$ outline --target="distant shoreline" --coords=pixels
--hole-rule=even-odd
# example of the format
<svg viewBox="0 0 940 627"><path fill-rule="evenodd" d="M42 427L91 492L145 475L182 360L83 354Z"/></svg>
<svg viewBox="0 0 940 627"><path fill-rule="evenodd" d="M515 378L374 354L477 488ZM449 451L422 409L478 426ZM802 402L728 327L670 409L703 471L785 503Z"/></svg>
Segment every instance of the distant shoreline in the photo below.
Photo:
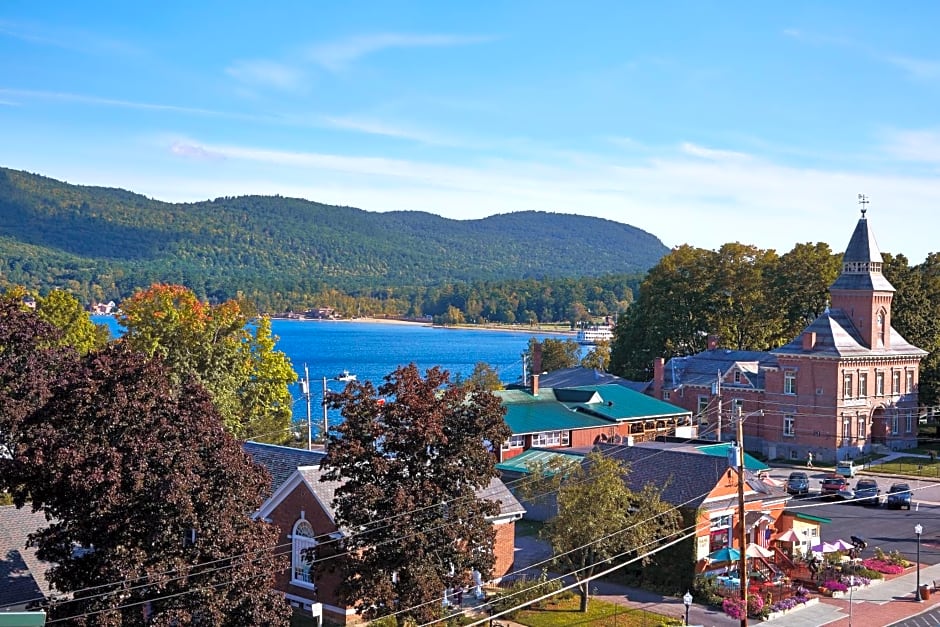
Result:
<svg viewBox="0 0 940 627"><path fill-rule="evenodd" d="M397 318L384 318L368 317L325 319L272 317L272 319L285 320L294 320L304 322L352 323L364 323L410 325L415 325L456 330L482 330L515 333L560 335L575 337L577 332L569 329L545 328L519 325L471 324L442 325L420 320L409 320Z"/></svg>

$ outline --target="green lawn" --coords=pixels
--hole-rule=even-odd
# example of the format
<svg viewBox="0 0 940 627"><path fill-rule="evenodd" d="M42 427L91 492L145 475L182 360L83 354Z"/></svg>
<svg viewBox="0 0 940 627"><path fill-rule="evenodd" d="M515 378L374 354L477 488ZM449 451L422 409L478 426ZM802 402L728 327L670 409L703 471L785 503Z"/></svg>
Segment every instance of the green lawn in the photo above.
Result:
<svg viewBox="0 0 940 627"><path fill-rule="evenodd" d="M933 461L929 459L914 457L901 457L889 462L872 466L866 470L874 473L899 474L928 478L940 478L940 461Z"/></svg>
<svg viewBox="0 0 940 627"><path fill-rule="evenodd" d="M551 599L540 603L540 609L534 609L519 611L512 617L512 621L531 627L567 627L571 626L608 627L653 627L683 625L683 620L593 599L589 603L587 613L578 612L580 600L575 596L557 600Z"/></svg>

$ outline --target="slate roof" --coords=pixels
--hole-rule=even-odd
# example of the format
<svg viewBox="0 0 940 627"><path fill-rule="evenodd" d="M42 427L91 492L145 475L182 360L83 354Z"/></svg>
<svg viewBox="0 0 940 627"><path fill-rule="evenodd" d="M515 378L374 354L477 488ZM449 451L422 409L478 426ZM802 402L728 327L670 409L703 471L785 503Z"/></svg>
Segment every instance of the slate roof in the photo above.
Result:
<svg viewBox="0 0 940 627"><path fill-rule="evenodd" d="M321 481L323 471L318 468L305 467L297 470L315 495L324 506L326 512L331 519L335 519L335 511L332 504L335 497L335 491L344 483L340 481ZM477 491L476 495L480 498L498 502L500 506L500 516L521 515L525 513L525 509L506 487L500 479L493 477L487 487Z"/></svg>
<svg viewBox="0 0 940 627"><path fill-rule="evenodd" d="M880 268L883 261L873 233L866 218L863 214L856 226L849 243L843 256L843 271L834 283L830 286L830 290L870 290L895 292L894 288L881 272Z"/></svg>
<svg viewBox="0 0 940 627"><path fill-rule="evenodd" d="M326 454L322 451L315 451L255 442L243 442L242 450L252 458L253 462L266 468L273 478L268 495L273 494L293 473L296 469L302 466L318 466Z"/></svg>
<svg viewBox="0 0 940 627"><path fill-rule="evenodd" d="M520 435L548 431L608 427L621 421L690 415L689 411L617 384L602 384L567 388L540 388L538 396L534 396L526 390L502 390L496 392L506 410L505 420L514 435Z"/></svg>
<svg viewBox="0 0 940 627"><path fill-rule="evenodd" d="M641 382L631 381L612 374L599 371L595 369L578 366L554 371L540 376L540 386L550 388L564 388L611 384L616 384L638 392L643 392L650 386L651 382Z"/></svg>
<svg viewBox="0 0 940 627"><path fill-rule="evenodd" d="M766 369L779 367L774 353L763 351L750 351L715 348L685 357L673 357L664 365L664 389L673 390L683 386L697 386L708 387L715 383L719 372L724 375L736 367L744 373L747 383L737 384L726 380L722 381L722 388L764 389L764 374Z"/></svg>
<svg viewBox="0 0 940 627"><path fill-rule="evenodd" d="M36 548L25 549L28 534L48 525L43 512L32 512L29 506L19 509L11 505L0 507L0 611L22 611L29 602L47 597L53 590L44 577L48 565L36 557Z"/></svg>
<svg viewBox="0 0 940 627"><path fill-rule="evenodd" d="M814 347L808 350L803 349L802 334L787 344L773 351L774 354L785 355L811 355L819 357L831 357L835 358L852 357L887 356L926 356L927 352L909 343L894 329L890 328L890 348L870 348L866 346L860 334L848 316L841 309L829 309L803 330L809 332L817 333Z"/></svg>
<svg viewBox="0 0 940 627"><path fill-rule="evenodd" d="M640 447L626 447L600 443L595 449L608 456L629 463L630 470L624 480L631 490L638 491L648 484L652 484L660 488L662 500L673 505L694 508L700 507L711 492L729 469L728 461L722 457L670 449L665 450ZM765 484L749 471L745 469L745 479L749 488L756 493L745 495L745 501L768 500L785 500L789 497L781 489Z"/></svg>

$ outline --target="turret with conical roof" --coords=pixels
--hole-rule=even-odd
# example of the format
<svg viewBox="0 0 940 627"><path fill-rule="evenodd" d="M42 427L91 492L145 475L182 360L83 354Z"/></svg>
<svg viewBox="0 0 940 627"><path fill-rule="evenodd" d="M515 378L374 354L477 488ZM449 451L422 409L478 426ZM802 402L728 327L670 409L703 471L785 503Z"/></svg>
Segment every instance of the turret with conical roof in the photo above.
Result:
<svg viewBox="0 0 940 627"><path fill-rule="evenodd" d="M862 208L862 214L843 256L842 273L830 287L831 303L832 308L841 310L853 323L869 348L889 349L890 337L891 304L895 289L882 273L883 260L866 216L866 210Z"/></svg>

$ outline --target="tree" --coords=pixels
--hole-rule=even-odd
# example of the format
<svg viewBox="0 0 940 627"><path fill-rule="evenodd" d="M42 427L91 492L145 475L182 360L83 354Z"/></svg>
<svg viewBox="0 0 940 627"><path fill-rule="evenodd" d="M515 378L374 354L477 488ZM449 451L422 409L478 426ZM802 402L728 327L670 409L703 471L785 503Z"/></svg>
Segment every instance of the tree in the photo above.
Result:
<svg viewBox="0 0 940 627"><path fill-rule="evenodd" d="M62 331L60 342L77 350L79 354L83 355L89 352L103 347L110 339L107 327L93 323L76 298L67 292L60 290L53 290L47 296L38 298L36 310L40 318L53 325Z"/></svg>
<svg viewBox="0 0 940 627"><path fill-rule="evenodd" d="M575 340L547 338L541 341L534 337L529 339L529 357L536 368L534 357L537 351L541 351L541 372L550 372L566 368L570 368L579 365L580 346Z"/></svg>
<svg viewBox="0 0 940 627"><path fill-rule="evenodd" d="M679 528L680 516L676 510L660 500L658 489L651 485L636 494L627 487L623 479L629 470L623 463L595 451L589 454L583 462L551 467L536 465L529 469L531 479L523 488L523 493L531 495L557 493L558 514L547 522L543 534L551 544L558 570L571 573L577 582L581 598L580 611L587 612L591 577L614 562L646 554Z"/></svg>
<svg viewBox="0 0 940 627"><path fill-rule="evenodd" d="M255 438L275 442L283 442L290 438L291 400L287 386L298 379L286 355L275 350L276 337L272 336L270 323L262 319L255 323L253 336L243 306L233 300L214 306L204 304L187 288L176 285L155 285L137 293L123 304L119 320L127 329L124 339L132 348L163 359L177 382L194 375L209 391L228 428L239 438Z"/></svg>
<svg viewBox="0 0 940 627"><path fill-rule="evenodd" d="M274 571L287 566L275 554L278 532L269 524L250 518L262 501L269 480L264 470L250 463L232 436L226 432L207 392L191 378L177 388L163 365L118 345L84 357L47 402L26 417L7 469L15 504L43 510L51 524L29 537L40 558L51 563L48 579L60 592L71 593L73 598L52 603L50 618L80 625L288 625L290 608L272 588Z"/></svg>
<svg viewBox="0 0 940 627"><path fill-rule="evenodd" d="M589 352L581 361L581 367L595 369L601 371L606 371L610 363L611 345L610 341L599 341L593 346Z"/></svg>
<svg viewBox="0 0 940 627"><path fill-rule="evenodd" d="M770 285L771 301L774 306L779 308L784 318L784 325L781 331L782 342L786 342L798 336L806 326L823 313L828 303L828 288L838 277L841 267L842 256L833 254L828 244L820 242L815 244L805 243L795 245L792 250L782 255L777 259L771 272Z"/></svg>
<svg viewBox="0 0 940 627"><path fill-rule="evenodd" d="M499 373L491 366L485 362L478 362L475 366L473 371L468 379L469 383L487 391L501 390L504 386L499 377Z"/></svg>
<svg viewBox="0 0 940 627"><path fill-rule="evenodd" d="M340 409L345 420L331 436L324 462L324 479L344 482L335 491L336 524L341 528L362 530L347 538L340 593L368 619L403 610L397 617L399 624L411 619L424 623L440 616L440 596L445 589L469 584L472 568L487 578L493 567L493 529L485 518L498 513L498 504L478 498L475 494L496 476L491 447L506 440L510 434L499 398L479 388L450 385L447 372L433 368L422 377L414 363L390 373L376 391L371 382L350 382L343 392L329 395L331 407ZM320 573L331 564L319 563Z"/></svg>
<svg viewBox="0 0 940 627"><path fill-rule="evenodd" d="M11 488L10 477L5 467L9 460L7 455L19 438L22 421L32 412L48 400L56 383L64 378L72 368L71 364L77 357L73 350L61 343L61 331L51 324L41 319L36 313L23 304L24 290L10 290L0 296L0 491Z"/></svg>

